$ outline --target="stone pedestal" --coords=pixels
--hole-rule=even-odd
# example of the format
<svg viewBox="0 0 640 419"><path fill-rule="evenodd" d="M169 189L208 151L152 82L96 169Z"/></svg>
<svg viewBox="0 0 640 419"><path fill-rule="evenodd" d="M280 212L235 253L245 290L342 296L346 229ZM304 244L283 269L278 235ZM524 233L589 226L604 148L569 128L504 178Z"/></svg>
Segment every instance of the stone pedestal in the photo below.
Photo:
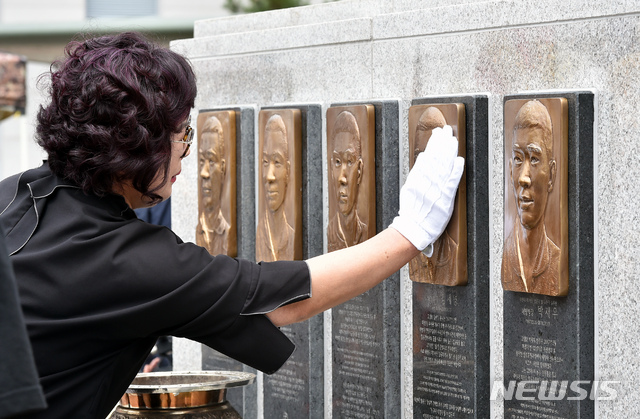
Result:
<svg viewBox="0 0 640 419"><path fill-rule="evenodd" d="M400 410L400 341L399 272L381 284L348 302L336 307L332 311L333 355L332 376L333 417L348 418L375 417L397 417ZM376 180L376 219L377 231L381 231L389 225L397 214L399 190L398 148L399 140L399 106L397 101L372 101L367 103L375 106L376 148L375 158ZM352 105L356 103L332 104L331 106Z"/></svg>
<svg viewBox="0 0 640 419"><path fill-rule="evenodd" d="M489 416L489 400L487 392L489 385L489 226L488 167L488 98L482 95L419 99L412 100L412 105L452 103L462 103L465 107L466 133L466 157L465 161L466 181L467 237L467 284L462 286L450 286L413 282L413 407L414 417L445 418L485 418Z"/></svg>
<svg viewBox="0 0 640 419"><path fill-rule="evenodd" d="M318 315L306 321L280 328L294 343L297 348L281 369L272 375L264 375L264 418L324 418L324 389L323 376L324 360L323 315ZM317 210L317 204L322 202L322 123L321 106L313 104L286 104L287 109L296 108L301 110L302 138L302 225L303 260L322 254L322 213ZM276 106L263 109L278 109Z"/></svg>
<svg viewBox="0 0 640 419"><path fill-rule="evenodd" d="M236 114L236 180L236 207L237 241L238 257L253 260L255 253L255 207L252 199L255 194L255 162L254 158L255 146L255 129L256 107L252 106L234 106L236 107L212 108L204 108L198 111L203 112L218 110L234 110ZM257 386L255 383L248 386L228 389L227 398L231 404L243 417L248 419L257 417ZM257 374L257 370L244 365L202 344L202 370L231 371L242 371Z"/></svg>
<svg viewBox="0 0 640 419"><path fill-rule="evenodd" d="M525 98L564 97L568 102L568 229L569 251L569 290L566 298L510 291L504 291L504 418L530 417L534 418L561 417L594 418L594 397L599 393L592 392L594 384L594 289L593 158L594 96L593 92L555 92L551 94L505 96L504 100Z"/></svg>

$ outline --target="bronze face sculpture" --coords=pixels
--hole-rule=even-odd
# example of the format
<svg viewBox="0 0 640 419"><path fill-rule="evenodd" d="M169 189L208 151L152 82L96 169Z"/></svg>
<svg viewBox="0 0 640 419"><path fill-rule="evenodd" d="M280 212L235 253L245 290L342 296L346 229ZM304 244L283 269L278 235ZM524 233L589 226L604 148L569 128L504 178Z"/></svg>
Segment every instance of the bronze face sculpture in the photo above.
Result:
<svg viewBox="0 0 640 419"><path fill-rule="evenodd" d="M237 241L235 225L235 111L230 111L201 113L198 118L198 143L199 207L198 225L196 229L196 243L204 247L213 255L222 254L233 256L237 256Z"/></svg>
<svg viewBox="0 0 640 419"><path fill-rule="evenodd" d="M260 139L260 200L259 219L256 237L256 261L290 260L301 259L301 204L300 193L295 193L301 183L300 175L301 171L298 154L300 137L300 110L284 110L268 115L261 110L261 121L266 118ZM296 135L291 135L290 130L298 131Z"/></svg>
<svg viewBox="0 0 640 419"><path fill-rule="evenodd" d="M23 56L0 52L0 121L18 111L24 112L26 104L26 84L25 80L26 74L26 60Z"/></svg>
<svg viewBox="0 0 640 419"><path fill-rule="evenodd" d="M466 182L464 174L456 196L452 217L446 229L434 244L432 257L420 254L409 262L410 279L417 282L451 286L466 285L467 281L467 262L466 251L467 247L466 226ZM459 155L465 157L465 146L466 142L464 104L441 104L415 105L410 108L409 125L412 135L409 139L410 159L411 168L420 152L424 151L434 129L448 125L452 126L454 134L459 140Z"/></svg>
<svg viewBox="0 0 640 419"><path fill-rule="evenodd" d="M560 296L567 295L568 285L566 254L566 212L561 215L562 209L566 210L566 186L558 188L559 184L566 185L566 100L561 98L552 103L562 117L553 123L547 106L537 100L528 100L519 108L511 129L512 139L505 142L511 146L505 149L505 157L509 159L506 168L505 184L511 203L510 208L505 208L505 238L502 262L502 283L505 290ZM552 210L549 205L553 193L560 193L560 204L555 204ZM564 143L557 158L554 152L554 138ZM555 231L559 244L553 241L547 231L548 224Z"/></svg>
<svg viewBox="0 0 640 419"><path fill-rule="evenodd" d="M370 125L374 120L374 110L372 105L362 105L351 107L337 107L328 109L328 129L329 137L327 155L329 165L330 199L330 218L327 232L328 236L328 250L331 251L351 246L364 241L375 233L375 218L368 213L367 209L375 206L375 201L372 202L371 183L373 167L373 163L365 164L363 157L363 133L359 125L364 125L364 137L367 153L373 152L371 144L375 139L374 127ZM362 119L363 123L359 124L356 114ZM365 171L369 171L368 177Z"/></svg>

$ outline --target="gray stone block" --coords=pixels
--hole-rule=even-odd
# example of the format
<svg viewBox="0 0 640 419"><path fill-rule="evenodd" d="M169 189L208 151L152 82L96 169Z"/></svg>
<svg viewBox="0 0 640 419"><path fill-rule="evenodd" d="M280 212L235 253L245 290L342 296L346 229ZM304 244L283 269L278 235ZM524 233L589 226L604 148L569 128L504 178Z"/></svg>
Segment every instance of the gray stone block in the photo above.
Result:
<svg viewBox="0 0 640 419"><path fill-rule="evenodd" d="M292 8L213 19L196 21L194 25L194 37L198 38L265 30L279 28L315 25L334 22L338 20L348 20L369 17L389 9L389 2L385 0L361 0L356 2L350 1L331 2L331 4L316 4L309 6Z"/></svg>
<svg viewBox="0 0 640 419"><path fill-rule="evenodd" d="M376 287L332 310L332 342L333 364L332 383L333 417L340 418L381 417L398 417L400 410L400 342L399 271ZM394 100L382 101L373 100L363 102L335 103L330 106L348 106L362 104L374 104L376 138L375 142L376 218L377 231L384 230L398 213L399 200L399 102ZM358 334L349 333L355 330Z"/></svg>
<svg viewBox="0 0 640 419"><path fill-rule="evenodd" d="M569 185L568 189L569 291L567 297L559 297L504 291L504 388L508 389L512 381L521 382L527 380L538 382L529 384L525 395L534 400L518 400L505 394L505 417L520 415L539 417L541 412L554 417L594 418L594 402L591 398L592 385L595 378L594 345L594 204L593 163L594 94L588 91L574 92L555 92L547 94L525 94L505 96L504 101L511 99L551 97L567 97L569 114L568 161ZM560 382L567 381L569 386L576 380L586 381L581 386L589 395L583 400L579 400L579 393L566 387L564 397ZM559 399L550 401L540 400L539 388L545 381L546 387L545 395L558 395ZM559 383L555 388L552 381Z"/></svg>
<svg viewBox="0 0 640 419"><path fill-rule="evenodd" d="M465 104L466 136L466 148L467 250L467 268L468 282L466 286L447 286L413 282L413 407L414 417L486 418L490 416L489 389L490 354L489 347L489 247L488 148L488 97L483 95L455 96L439 97L412 100L412 105L435 103L461 103Z"/></svg>
<svg viewBox="0 0 640 419"><path fill-rule="evenodd" d="M275 28L229 35L219 35L207 38L205 43L202 39L183 40L172 43L172 47L178 52L189 51L189 55L193 58L201 57L222 56L228 55L229 48L236 54L241 53L254 53L259 51L272 50L278 51L324 45L333 45L345 42L352 42L365 41L371 39L371 18L358 18L346 22L339 21L303 26Z"/></svg>
<svg viewBox="0 0 640 419"><path fill-rule="evenodd" d="M264 418L313 418L322 419L324 415L324 357L323 316L320 314L306 321L280 328L296 344L296 350L280 370L273 374L264 376ZM322 123L321 104L288 104L284 106L266 107L262 109L300 109L302 130L302 213L303 259L307 259L323 253L322 222Z"/></svg>
<svg viewBox="0 0 640 419"><path fill-rule="evenodd" d="M199 109L200 113L218 110L236 110L236 214L238 257L249 260L254 260L255 250L255 208L253 204L255 191L255 162L254 158L255 140L255 121L256 115L255 106L228 106L230 107L209 108ZM248 386L227 389L227 398L232 406L246 419L257 418L257 384L254 383ZM202 344L202 370L225 370L250 372L256 374L256 370L226 356Z"/></svg>

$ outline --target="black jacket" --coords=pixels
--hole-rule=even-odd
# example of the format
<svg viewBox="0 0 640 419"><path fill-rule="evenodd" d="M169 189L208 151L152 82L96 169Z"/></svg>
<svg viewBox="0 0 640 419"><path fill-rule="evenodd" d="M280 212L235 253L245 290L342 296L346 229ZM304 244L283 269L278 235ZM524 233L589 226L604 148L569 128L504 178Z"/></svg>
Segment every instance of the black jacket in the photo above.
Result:
<svg viewBox="0 0 640 419"><path fill-rule="evenodd" d="M275 372L292 353L294 346L263 314L287 303L309 297L310 281L308 269L305 262L280 262L257 264L224 256L212 256L204 249L192 243L184 243L170 229L140 221L119 194L100 197L83 193L80 189L53 175L45 162L43 166L6 179L0 183L0 220L14 267L23 311L41 381L50 408L35 418L104 418L115 405L132 380L159 336L171 335L193 339L266 373Z"/></svg>

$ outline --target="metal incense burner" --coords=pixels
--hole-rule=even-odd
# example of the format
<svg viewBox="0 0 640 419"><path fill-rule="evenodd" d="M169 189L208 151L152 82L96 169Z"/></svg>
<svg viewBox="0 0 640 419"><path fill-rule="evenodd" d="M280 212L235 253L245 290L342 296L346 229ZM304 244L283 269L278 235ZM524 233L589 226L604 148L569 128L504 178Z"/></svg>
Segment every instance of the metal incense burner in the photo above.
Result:
<svg viewBox="0 0 640 419"><path fill-rule="evenodd" d="M255 374L230 371L200 371L196 372L178 372L144 373L138 374L121 399L113 414L112 419L146 418L145 419L172 417L179 417L185 419L241 419L240 415L226 399L226 392L228 388L243 386L253 383L255 379Z"/></svg>

